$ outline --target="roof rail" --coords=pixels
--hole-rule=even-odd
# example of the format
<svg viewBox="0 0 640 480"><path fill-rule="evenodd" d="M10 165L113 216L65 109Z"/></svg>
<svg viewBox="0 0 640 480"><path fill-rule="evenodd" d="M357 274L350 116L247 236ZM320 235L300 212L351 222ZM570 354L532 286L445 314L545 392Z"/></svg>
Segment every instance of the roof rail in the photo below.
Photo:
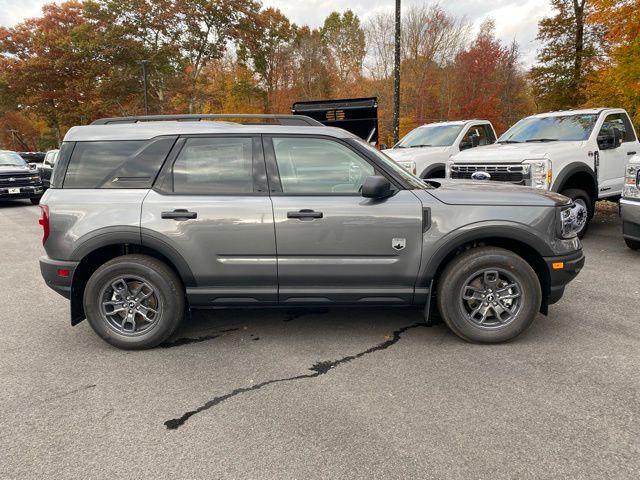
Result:
<svg viewBox="0 0 640 480"><path fill-rule="evenodd" d="M232 120L234 119L241 120L235 123L248 124L274 124L292 126L323 126L323 124L307 116L301 115L260 114L185 114L183 115L158 115L140 116L118 117L104 118L93 121L90 125L125 124L147 122L170 121L176 121L183 122L209 120ZM258 120L256 121L241 121L243 120Z"/></svg>

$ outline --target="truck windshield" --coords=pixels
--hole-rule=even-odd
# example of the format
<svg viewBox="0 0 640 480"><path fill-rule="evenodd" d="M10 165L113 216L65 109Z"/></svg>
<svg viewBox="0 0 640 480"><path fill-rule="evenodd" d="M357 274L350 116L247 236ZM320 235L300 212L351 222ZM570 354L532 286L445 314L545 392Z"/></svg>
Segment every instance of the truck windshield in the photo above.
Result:
<svg viewBox="0 0 640 480"><path fill-rule="evenodd" d="M451 146L464 126L460 125L453 125L430 125L418 127L410 132L397 143L394 148L406 148Z"/></svg>
<svg viewBox="0 0 640 480"><path fill-rule="evenodd" d="M553 116L543 117L532 117L526 118L520 121L513 126L499 138L497 143L547 142L550 141L582 141L588 139L598 118L598 114L581 114L579 115Z"/></svg>
<svg viewBox="0 0 640 480"><path fill-rule="evenodd" d="M23 167L28 165L21 156L16 153L12 152L0 152L0 166L18 166Z"/></svg>

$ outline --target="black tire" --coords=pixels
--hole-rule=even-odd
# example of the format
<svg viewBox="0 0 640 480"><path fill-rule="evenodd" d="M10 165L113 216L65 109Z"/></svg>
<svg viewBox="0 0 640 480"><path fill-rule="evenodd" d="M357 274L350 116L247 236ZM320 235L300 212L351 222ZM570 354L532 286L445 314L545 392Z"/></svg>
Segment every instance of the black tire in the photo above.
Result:
<svg viewBox="0 0 640 480"><path fill-rule="evenodd" d="M86 317L94 331L105 341L116 347L129 350L153 348L169 338L178 328L185 316L185 301L183 285L174 271L162 262L152 257L137 254L117 257L100 266L92 275L86 284L83 301ZM118 293L113 286L120 278L131 279L139 284L146 283L152 293L150 299L155 301L151 307L156 307L156 311L151 322L140 321L139 314L134 313L133 330L139 324L148 326L141 332L119 330L110 319L117 318L115 314L105 311L104 303L116 303L110 300L116 299L124 303L124 298L119 298Z"/></svg>
<svg viewBox="0 0 640 480"><path fill-rule="evenodd" d="M567 189L561 192L561 194L570 198L575 201L582 202L587 209L587 218L583 228L578 232L578 237L581 239L586 235L590 222L594 215L595 209L594 203L588 193L583 190L579 189Z"/></svg>
<svg viewBox="0 0 640 480"><path fill-rule="evenodd" d="M30 200L33 205L38 205L41 199L41 197L31 197Z"/></svg>
<svg viewBox="0 0 640 480"><path fill-rule="evenodd" d="M640 241L627 238L624 239L627 246L629 248L633 250L639 250L640 248Z"/></svg>
<svg viewBox="0 0 640 480"><path fill-rule="evenodd" d="M540 283L535 272L525 260L512 252L501 248L491 247L477 247L457 256L447 265L438 282L437 295L438 308L443 319L449 328L457 335L467 341L477 343L498 343L508 341L516 337L530 326L540 309L542 296ZM496 325L481 325L470 318L470 310L474 310L462 297L467 292L468 281L473 278L482 278L482 272L493 271L497 272L504 278L510 277L510 285L517 285L517 288L505 292L503 296L510 296L520 291L519 299L513 299L511 305L514 312L504 324L493 318ZM475 304L486 305L485 300L472 300ZM494 293L502 290L505 284L498 284L499 288ZM504 302L504 298L493 303ZM489 306L494 315L496 310ZM498 308L504 304L500 303Z"/></svg>

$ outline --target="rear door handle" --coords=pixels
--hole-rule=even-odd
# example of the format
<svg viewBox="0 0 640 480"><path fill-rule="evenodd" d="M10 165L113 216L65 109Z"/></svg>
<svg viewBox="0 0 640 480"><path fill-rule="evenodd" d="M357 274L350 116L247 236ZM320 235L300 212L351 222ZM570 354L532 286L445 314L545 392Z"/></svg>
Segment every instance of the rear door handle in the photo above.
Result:
<svg viewBox="0 0 640 480"><path fill-rule="evenodd" d="M303 209L298 211L291 211L287 213L287 218L291 218L298 219L302 220L309 219L323 218L323 212L316 212L310 209Z"/></svg>
<svg viewBox="0 0 640 480"><path fill-rule="evenodd" d="M197 212L191 212L185 209L175 209L177 210L166 212L161 212L161 218L165 219L184 220L193 219L197 218Z"/></svg>

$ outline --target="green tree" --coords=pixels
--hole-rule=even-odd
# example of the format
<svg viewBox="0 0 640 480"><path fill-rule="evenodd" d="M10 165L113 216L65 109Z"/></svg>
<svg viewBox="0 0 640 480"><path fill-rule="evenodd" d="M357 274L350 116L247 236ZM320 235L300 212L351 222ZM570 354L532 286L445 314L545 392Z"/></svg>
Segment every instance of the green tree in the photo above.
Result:
<svg viewBox="0 0 640 480"><path fill-rule="evenodd" d="M365 34L360 24L359 18L350 9L341 14L333 11L325 20L320 32L323 44L327 50L329 59L335 65L339 86L346 86L358 80L362 75L362 69L364 58L366 53Z"/></svg>

